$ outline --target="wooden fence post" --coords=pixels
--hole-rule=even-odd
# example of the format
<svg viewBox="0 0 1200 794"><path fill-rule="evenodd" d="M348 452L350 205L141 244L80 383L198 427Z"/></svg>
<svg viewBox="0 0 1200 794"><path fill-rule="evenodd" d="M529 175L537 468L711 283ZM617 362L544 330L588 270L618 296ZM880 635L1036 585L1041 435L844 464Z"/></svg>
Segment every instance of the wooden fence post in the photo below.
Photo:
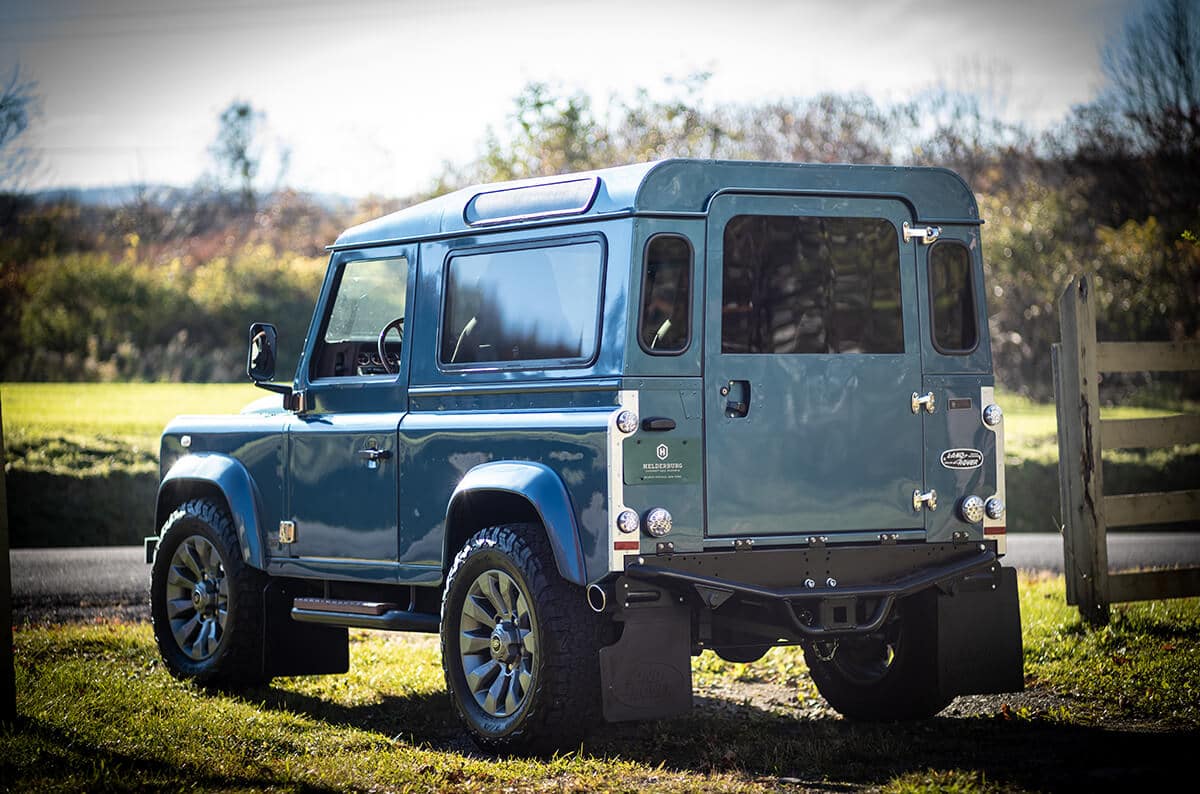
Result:
<svg viewBox="0 0 1200 794"><path fill-rule="evenodd" d="M1062 342L1056 357L1055 385L1060 388L1056 396L1060 443L1059 472L1064 526L1064 560L1068 586L1068 603L1076 604L1085 620L1094 625L1105 625L1109 619L1108 572L1106 526L1104 520L1095 315L1094 278L1083 274L1070 282L1058 302Z"/></svg>
<svg viewBox="0 0 1200 794"><path fill-rule="evenodd" d="M9 536L4 467L6 456L3 436L2 407L0 405L0 631L4 632L0 640L0 720L11 722L16 719L15 688L15 674L13 660L13 645L11 579L11 569L9 553Z"/></svg>

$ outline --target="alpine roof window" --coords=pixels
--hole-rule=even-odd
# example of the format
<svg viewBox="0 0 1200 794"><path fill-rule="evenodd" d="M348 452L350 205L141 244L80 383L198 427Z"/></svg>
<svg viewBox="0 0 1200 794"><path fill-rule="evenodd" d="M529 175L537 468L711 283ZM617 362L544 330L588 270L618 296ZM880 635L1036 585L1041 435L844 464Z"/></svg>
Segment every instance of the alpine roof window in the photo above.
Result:
<svg viewBox="0 0 1200 794"><path fill-rule="evenodd" d="M648 352L655 354L677 354L688 348L690 332L692 249L687 239L679 235L662 234L651 237L646 246L639 330L639 344Z"/></svg>

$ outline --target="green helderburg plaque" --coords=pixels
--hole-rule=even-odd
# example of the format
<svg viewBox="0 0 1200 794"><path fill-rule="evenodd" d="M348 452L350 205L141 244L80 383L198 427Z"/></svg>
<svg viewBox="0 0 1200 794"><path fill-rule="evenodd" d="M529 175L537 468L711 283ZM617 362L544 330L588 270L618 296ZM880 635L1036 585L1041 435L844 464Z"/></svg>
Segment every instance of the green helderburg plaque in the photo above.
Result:
<svg viewBox="0 0 1200 794"><path fill-rule="evenodd" d="M699 438L674 438L658 440L652 437L628 440L623 444L624 480L626 485L657 483L700 483L702 474L702 446Z"/></svg>

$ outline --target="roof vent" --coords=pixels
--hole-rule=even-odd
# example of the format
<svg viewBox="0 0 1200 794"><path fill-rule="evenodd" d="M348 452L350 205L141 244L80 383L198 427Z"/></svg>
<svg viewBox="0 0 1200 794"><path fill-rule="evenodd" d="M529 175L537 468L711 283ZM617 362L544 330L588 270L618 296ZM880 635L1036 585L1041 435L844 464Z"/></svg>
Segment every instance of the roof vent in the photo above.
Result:
<svg viewBox="0 0 1200 794"><path fill-rule="evenodd" d="M600 181L598 177L583 178L477 193L467 204L464 214L466 224L474 226L519 221L548 217L583 214L591 207L599 188Z"/></svg>

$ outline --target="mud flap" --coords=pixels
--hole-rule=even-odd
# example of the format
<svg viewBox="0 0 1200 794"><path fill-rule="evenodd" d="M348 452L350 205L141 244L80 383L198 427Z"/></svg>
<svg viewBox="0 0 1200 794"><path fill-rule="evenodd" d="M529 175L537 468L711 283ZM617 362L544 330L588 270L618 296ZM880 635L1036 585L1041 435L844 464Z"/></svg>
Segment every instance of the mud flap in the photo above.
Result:
<svg viewBox="0 0 1200 794"><path fill-rule="evenodd" d="M687 607L672 603L667 606L624 609L624 627L620 640L614 645L602 648L599 653L604 718L610 722L664 718L686 713L692 707L691 652L691 617Z"/></svg>
<svg viewBox="0 0 1200 794"><path fill-rule="evenodd" d="M1015 569L1000 567L996 574L969 578L958 586L953 594L939 594L937 599L938 681L942 693L948 696L1022 691L1024 687L1022 638Z"/></svg>
<svg viewBox="0 0 1200 794"><path fill-rule="evenodd" d="M348 672L349 667L348 650L348 629L298 622L291 619L292 602L295 597L309 594L284 580L274 579L266 587L264 600L263 663L263 674L270 677L279 676L337 674Z"/></svg>

